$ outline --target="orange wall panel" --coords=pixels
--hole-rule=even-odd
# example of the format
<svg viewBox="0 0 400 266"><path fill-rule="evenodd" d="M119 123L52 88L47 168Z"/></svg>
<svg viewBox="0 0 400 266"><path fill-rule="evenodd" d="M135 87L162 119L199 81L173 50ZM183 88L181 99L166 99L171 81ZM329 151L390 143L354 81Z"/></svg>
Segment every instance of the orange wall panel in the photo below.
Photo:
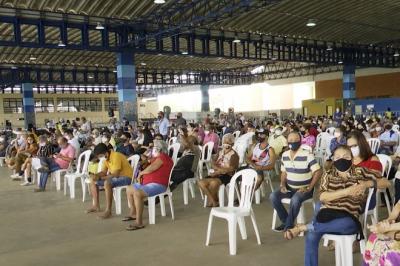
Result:
<svg viewBox="0 0 400 266"><path fill-rule="evenodd" d="M316 99L337 98L342 98L342 80L336 79L338 80L332 80L316 81L315 84L315 93Z"/></svg>

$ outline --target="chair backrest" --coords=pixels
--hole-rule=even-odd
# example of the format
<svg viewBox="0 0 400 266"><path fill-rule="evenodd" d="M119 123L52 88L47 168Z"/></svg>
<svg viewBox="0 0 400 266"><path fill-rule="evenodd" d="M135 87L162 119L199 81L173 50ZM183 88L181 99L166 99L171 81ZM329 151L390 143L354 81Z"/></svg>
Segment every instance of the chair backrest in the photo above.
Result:
<svg viewBox="0 0 400 266"><path fill-rule="evenodd" d="M201 155L201 160L206 161L211 161L213 148L214 148L214 142L210 142L212 141L209 142L203 145L204 146L200 148L202 152Z"/></svg>
<svg viewBox="0 0 400 266"><path fill-rule="evenodd" d="M309 151L309 153L312 153L313 152L312 147L311 147L308 145L302 144L300 148L304 150Z"/></svg>
<svg viewBox="0 0 400 266"><path fill-rule="evenodd" d="M254 194L257 177L257 172L253 169L246 169L236 172L235 175L231 179L229 186L228 203L228 207L234 207L234 198L236 189L237 179L241 175L240 192L240 197L238 194L239 200L239 207L245 210L250 210Z"/></svg>
<svg viewBox="0 0 400 266"><path fill-rule="evenodd" d="M37 170L38 169L41 167L41 162L39 158L32 158L32 165L33 169Z"/></svg>
<svg viewBox="0 0 400 266"><path fill-rule="evenodd" d="M381 162L382 166L382 176L388 178L390 170L392 166L392 160L390 156L383 154L377 154L376 156L378 157L380 162Z"/></svg>
<svg viewBox="0 0 400 266"><path fill-rule="evenodd" d="M174 163L174 166L177 162L178 155L180 148L180 143L175 143L171 145L168 148L168 154L172 154L172 156L171 157Z"/></svg>
<svg viewBox="0 0 400 266"><path fill-rule="evenodd" d="M370 203L373 195L375 195L374 190L374 188L369 188L368 196L367 199L364 211L363 222L363 229L364 235L367 239L367 231L366 233L367 221L368 215Z"/></svg>
<svg viewBox="0 0 400 266"><path fill-rule="evenodd" d="M399 128L400 128L398 124L394 124L396 125L393 125L392 130L398 133L399 133Z"/></svg>
<svg viewBox="0 0 400 266"><path fill-rule="evenodd" d="M235 131L233 134L233 135L235 139L235 141L239 138L240 134L240 131Z"/></svg>
<svg viewBox="0 0 400 266"><path fill-rule="evenodd" d="M367 139L367 141L370 147L372 152L375 154L377 153L380 147L380 140L377 138L371 138Z"/></svg>
<svg viewBox="0 0 400 266"><path fill-rule="evenodd" d="M175 143L177 142L177 137L171 137L168 142L169 147L170 146Z"/></svg>
<svg viewBox="0 0 400 266"><path fill-rule="evenodd" d="M333 136L335 132L335 128L333 127L329 127L326 131L327 133Z"/></svg>
<svg viewBox="0 0 400 266"><path fill-rule="evenodd" d="M90 156L92 152L91 150L87 150L87 151L81 153L78 158L77 161L77 166L76 173L80 174L87 173L88 171L88 167ZM82 162L83 160L83 164L82 166Z"/></svg>
<svg viewBox="0 0 400 266"><path fill-rule="evenodd" d="M140 158L140 156L136 154L131 156L127 159L131 166L133 170L133 175L135 175L136 169L137 169Z"/></svg>

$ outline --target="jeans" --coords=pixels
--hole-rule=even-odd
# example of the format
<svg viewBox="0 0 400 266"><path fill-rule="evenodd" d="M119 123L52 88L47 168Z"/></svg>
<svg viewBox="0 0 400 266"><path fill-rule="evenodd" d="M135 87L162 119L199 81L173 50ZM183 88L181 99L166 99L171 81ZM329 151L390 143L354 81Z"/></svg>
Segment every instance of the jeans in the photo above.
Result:
<svg viewBox="0 0 400 266"><path fill-rule="evenodd" d="M272 203L274 209L276 210L281 222L285 224L285 230L289 229L294 227L294 222L297 217L303 202L307 200L312 198L314 189L306 193L298 192L294 189L287 186L288 192L283 194L280 190L275 191L270 194L270 199ZM286 210L281 200L285 198L291 198L289 209L289 211Z"/></svg>
<svg viewBox="0 0 400 266"><path fill-rule="evenodd" d="M46 166L50 169L48 170L50 171L41 173L40 177L40 181L39 184L40 188L45 189L48 177L51 173L61 169L59 165L51 158L47 158L43 157L44 158L40 158L42 166Z"/></svg>
<svg viewBox="0 0 400 266"><path fill-rule="evenodd" d="M316 216L319 210L320 204L316 204L315 216L311 224L307 224L308 231L306 235L305 242L305 255L304 266L318 266L318 252L319 244L320 240L324 234L350 235L358 233L358 226L352 218L348 217L338 218L326 223L320 223L316 221Z"/></svg>

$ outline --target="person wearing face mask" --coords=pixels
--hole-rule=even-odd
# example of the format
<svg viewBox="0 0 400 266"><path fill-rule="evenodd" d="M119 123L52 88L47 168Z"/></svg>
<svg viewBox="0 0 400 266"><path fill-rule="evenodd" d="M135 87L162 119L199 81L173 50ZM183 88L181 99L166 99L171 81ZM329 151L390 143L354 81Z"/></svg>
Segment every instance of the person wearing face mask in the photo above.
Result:
<svg viewBox="0 0 400 266"><path fill-rule="evenodd" d="M226 134L222 140L223 146L222 144L223 149L220 151L216 161L214 161L212 165L212 169L209 173L209 177L199 180L198 185L202 191L208 198L208 207L218 207L218 192L219 188L222 184L227 185L234 173L239 167L239 157L235 150L233 150L234 138L233 134Z"/></svg>
<svg viewBox="0 0 400 266"><path fill-rule="evenodd" d="M345 130L346 130L344 126L339 126L335 128L334 138L331 140L329 148L330 150L330 154L334 155L333 154L337 147L341 145L346 145Z"/></svg>
<svg viewBox="0 0 400 266"><path fill-rule="evenodd" d="M334 118L335 122L339 125L341 123L342 117L343 116L342 112L341 112L339 107L337 107L335 112L334 114Z"/></svg>
<svg viewBox="0 0 400 266"><path fill-rule="evenodd" d="M102 143L106 145L108 149L113 150L114 148L111 144L110 142L111 136L109 133L103 133L102 139L101 142Z"/></svg>
<svg viewBox="0 0 400 266"><path fill-rule="evenodd" d="M76 153L75 156L77 159L80 153L80 146L81 146L79 142L78 137L77 137L73 135L73 131L68 129L64 131L64 136L68 141L68 143L72 145L74 148Z"/></svg>
<svg viewBox="0 0 400 266"><path fill-rule="evenodd" d="M121 153L128 157L129 157L134 154L134 149L132 145L130 143L131 134L127 132L123 132L120 138L120 143L116 150L116 151Z"/></svg>
<svg viewBox="0 0 400 266"><path fill-rule="evenodd" d="M16 156L14 161L13 168L16 171L17 175L12 177L13 180L21 180L24 174L24 170L22 168L22 167L25 161L29 158L30 158L36 154L38 150L38 145L35 140L33 134L29 134L26 139L26 147L25 149L18 152Z"/></svg>
<svg viewBox="0 0 400 266"><path fill-rule="evenodd" d="M162 152L162 141L158 140L154 140L153 154L149 165L144 170L140 171L137 178L138 182L127 187L127 195L130 207L130 212L128 216L123 219L123 221L136 221L135 223L128 226L125 230L132 231L144 228L143 219L144 202L147 197L151 197L163 193L167 190L168 186L169 177L174 164L171 158L166 154Z"/></svg>
<svg viewBox="0 0 400 266"><path fill-rule="evenodd" d="M98 217L105 219L110 218L112 215L113 188L123 186L127 186L132 183L133 171L126 157L122 154L109 149L104 143L100 143L94 149L93 154L100 162L103 158L104 160L103 166L101 172L90 175L90 189L93 200L92 199L93 206L86 211L89 213L97 212L100 210L99 195L99 187L104 187L106 200L106 208L103 214Z"/></svg>
<svg viewBox="0 0 400 266"><path fill-rule="evenodd" d="M158 130L161 135L163 135L164 140L166 140L168 136L169 119L165 118L164 112L160 111L158 114Z"/></svg>
<svg viewBox="0 0 400 266"><path fill-rule="evenodd" d="M392 155L394 152L394 147L398 145L398 141L399 137L398 133L392 130L392 125L390 124L386 124L385 127L385 131L379 136L379 140L381 141L379 152L388 155Z"/></svg>
<svg viewBox="0 0 400 266"><path fill-rule="evenodd" d="M302 146L303 145L306 145L314 149L316 143L316 139L315 136L310 134L311 124L306 123L301 127L300 131L303 137L301 141Z"/></svg>
<svg viewBox="0 0 400 266"><path fill-rule="evenodd" d="M209 142L213 142L214 144L213 150L213 154L216 154L218 151L219 141L219 137L215 132L215 128L213 125L207 124L206 126L205 124L205 129L204 131L205 135L203 141L203 145L204 145Z"/></svg>
<svg viewBox="0 0 400 266"><path fill-rule="evenodd" d="M275 153L279 158L283 152L286 148L288 145L287 140L282 134L283 130L284 129L280 126L276 128L274 134L272 134L269 138L268 142L270 146L274 149Z"/></svg>
<svg viewBox="0 0 400 266"><path fill-rule="evenodd" d="M36 154L26 159L21 168L21 170L25 172L24 173L25 182L20 185L23 186L28 186L33 184L32 181L31 175L32 161L32 157L42 158L42 157L46 158L50 158L54 153L54 150L53 145L50 144L46 135L40 135L39 137L39 141L38 150Z"/></svg>
<svg viewBox="0 0 400 266"><path fill-rule="evenodd" d="M38 172L41 173L40 176L39 188L35 189L34 192L41 192L45 191L45 189L48 177L51 173L61 169L67 169L70 165L74 158L76 153L74 147L70 144L69 144L67 139L63 137L59 137L57 141L59 146L61 149L58 154L54 154L52 158L46 157L41 157L40 159L42 167L38 169Z"/></svg>
<svg viewBox="0 0 400 266"><path fill-rule="evenodd" d="M99 131L98 129L94 129L92 132L93 144L96 145L97 145L102 142L102 136L101 136Z"/></svg>
<svg viewBox="0 0 400 266"><path fill-rule="evenodd" d="M255 131L256 131L255 127L250 123L248 123L247 126L247 132L244 134L239 136L235 142L233 148L237 153L239 157L239 165L243 164L245 160L245 155L248 148L251 144L255 135Z"/></svg>
<svg viewBox="0 0 400 266"><path fill-rule="evenodd" d="M366 139L372 138L371 137L371 136L367 130L366 124L365 123L361 121L361 122L358 123L356 127L357 130L363 134Z"/></svg>
<svg viewBox="0 0 400 266"><path fill-rule="evenodd" d="M380 162L378 157L373 154L369 145L366 139L362 133L358 131L352 131L348 136L347 141L347 145L351 150L354 158L353 161L354 165L367 168L371 170L374 170L381 173L382 169L382 166Z"/></svg>
<svg viewBox="0 0 400 266"><path fill-rule="evenodd" d="M276 156L274 150L268 143L268 132L262 129L258 131L257 138L257 142L252 147L246 158L246 162L248 166L256 171L258 175L255 190L259 188L263 180L265 175L268 174L268 171L273 170L275 167Z"/></svg>
<svg viewBox="0 0 400 266"><path fill-rule="evenodd" d="M331 234L345 235L358 234L362 237L363 231L359 219L364 210L368 194L368 188L385 188L391 185L388 180L382 178L378 173L362 167L357 167L353 166L351 150L346 146L339 146L335 151L333 157L333 168L325 173L322 179L320 187L320 203L316 204L315 215L311 223L304 225L298 225L294 228L289 230L286 239L292 239L296 237L301 233L307 232L305 240L305 247L304 266L313 266L318 265L318 252L319 242L323 235L328 233Z"/></svg>
<svg viewBox="0 0 400 266"><path fill-rule="evenodd" d="M297 132L291 132L288 137L288 144L289 150L284 152L282 155L281 164L281 174L280 189L275 191L270 194L270 199L272 203L273 207L276 211L282 224L273 229L278 232L287 231L288 229L293 228L295 220L299 212L303 202L313 197L314 187L320 177L322 172L319 165L312 154L305 150L300 148L301 144L301 135ZM283 198L291 198L289 211L286 210L282 202Z"/></svg>

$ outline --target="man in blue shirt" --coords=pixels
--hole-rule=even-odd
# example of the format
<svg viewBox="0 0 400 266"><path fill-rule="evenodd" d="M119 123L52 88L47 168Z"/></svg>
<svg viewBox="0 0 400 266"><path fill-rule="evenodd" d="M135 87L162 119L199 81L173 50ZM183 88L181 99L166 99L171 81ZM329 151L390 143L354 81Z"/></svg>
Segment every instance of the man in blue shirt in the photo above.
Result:
<svg viewBox="0 0 400 266"><path fill-rule="evenodd" d="M165 141L167 139L168 135L169 120L168 119L164 117L164 114L161 110L158 114L159 132L163 137Z"/></svg>

